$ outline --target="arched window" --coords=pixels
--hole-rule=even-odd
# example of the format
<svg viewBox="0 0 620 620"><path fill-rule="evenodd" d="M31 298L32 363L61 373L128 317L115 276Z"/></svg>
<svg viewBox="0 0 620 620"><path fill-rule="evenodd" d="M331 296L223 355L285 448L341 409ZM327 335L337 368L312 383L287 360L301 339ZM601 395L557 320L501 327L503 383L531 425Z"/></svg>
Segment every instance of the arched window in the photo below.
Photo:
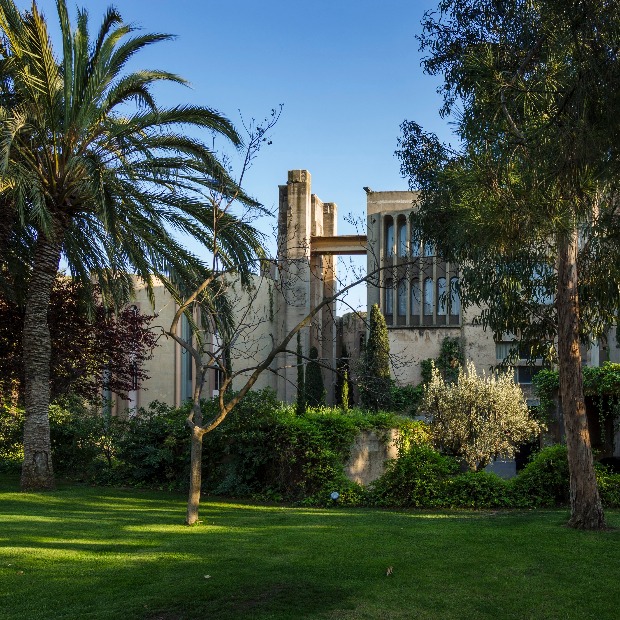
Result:
<svg viewBox="0 0 620 620"><path fill-rule="evenodd" d="M458 285L459 281L457 277L452 277L450 280L450 316L458 316L460 313L460 299L458 289Z"/></svg>
<svg viewBox="0 0 620 620"><path fill-rule="evenodd" d="M390 257L394 255L394 223L393 218L388 216L385 221L385 246L386 256Z"/></svg>
<svg viewBox="0 0 620 620"><path fill-rule="evenodd" d="M399 218L398 227L398 257L407 257L407 229L406 220Z"/></svg>
<svg viewBox="0 0 620 620"><path fill-rule="evenodd" d="M423 256L426 257L430 257L434 256L435 252L433 244L430 242L425 242L423 248Z"/></svg>
<svg viewBox="0 0 620 620"><path fill-rule="evenodd" d="M411 282L411 312L412 316L419 316L421 307L421 294L419 282L417 279Z"/></svg>
<svg viewBox="0 0 620 620"><path fill-rule="evenodd" d="M385 281L385 289L384 287L385 301L384 306L386 315L393 315L393 280L390 278Z"/></svg>
<svg viewBox="0 0 620 620"><path fill-rule="evenodd" d="M446 278L442 277L437 279L437 314L441 316L446 316L447 312L448 300L446 294Z"/></svg>
<svg viewBox="0 0 620 620"><path fill-rule="evenodd" d="M397 308L398 316L406 316L407 293L406 288L406 279L401 279L398 284L397 293Z"/></svg>
<svg viewBox="0 0 620 620"><path fill-rule="evenodd" d="M433 316L433 288L433 281L430 277L424 280L424 285L423 289L424 295L424 316Z"/></svg>

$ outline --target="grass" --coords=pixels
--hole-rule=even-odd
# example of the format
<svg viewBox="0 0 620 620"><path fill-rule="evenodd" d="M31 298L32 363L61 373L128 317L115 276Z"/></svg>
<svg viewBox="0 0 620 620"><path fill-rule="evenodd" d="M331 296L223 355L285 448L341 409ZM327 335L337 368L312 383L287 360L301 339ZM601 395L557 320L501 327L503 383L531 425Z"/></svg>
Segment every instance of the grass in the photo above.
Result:
<svg viewBox="0 0 620 620"><path fill-rule="evenodd" d="M21 494L5 480L0 486L0 619L37 619L174 620L195 618L214 619L436 619L617 619L620 593L620 529L601 533L577 532L564 527L567 511L507 512L392 511L360 509L305 509L208 500L202 504L202 525L192 528L184 527L184 498L163 493L70 487L46 494ZM620 527L620 511L608 511L610 525Z"/></svg>

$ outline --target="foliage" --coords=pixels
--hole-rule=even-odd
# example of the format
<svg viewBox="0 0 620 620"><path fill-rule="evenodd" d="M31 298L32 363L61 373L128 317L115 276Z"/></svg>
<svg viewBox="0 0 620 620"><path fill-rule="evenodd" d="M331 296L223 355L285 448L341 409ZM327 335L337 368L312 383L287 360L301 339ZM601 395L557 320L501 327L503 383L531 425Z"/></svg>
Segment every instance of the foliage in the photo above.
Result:
<svg viewBox="0 0 620 620"><path fill-rule="evenodd" d="M428 417L435 445L445 452L463 460L472 471L483 469L495 457L513 458L518 446L540 433L542 427L531 416L520 387L506 374L478 376L474 364L470 362L466 369L460 368L457 383L448 383L435 368L430 383L426 385L420 409Z"/></svg>
<svg viewBox="0 0 620 620"><path fill-rule="evenodd" d="M421 360L421 368L422 382L427 383L431 381L433 365L438 370L447 383L451 383L457 380L460 366L461 368L465 363L462 339L458 337L445 337L441 343L439 356L433 359Z"/></svg>
<svg viewBox="0 0 620 620"><path fill-rule="evenodd" d="M467 471L451 479L447 490L446 505L462 508L508 508L513 506L511 482L503 479L493 473L482 471L477 472Z"/></svg>
<svg viewBox="0 0 620 620"><path fill-rule="evenodd" d="M346 346L343 345L341 356L337 361L337 379L335 388L336 396L336 403L346 411L354 404L353 399L353 382L351 378L351 371L349 355Z"/></svg>
<svg viewBox="0 0 620 620"><path fill-rule="evenodd" d="M532 460L526 465L514 482L514 492L519 501L527 505L542 506L551 506L568 504L569 498L569 474L566 445L557 445L546 447L533 456Z"/></svg>
<svg viewBox="0 0 620 620"><path fill-rule="evenodd" d="M342 408L345 412L349 410L350 404L350 390L349 385L350 381L349 376L349 371L345 369L343 374L341 390L340 396L340 400Z"/></svg>
<svg viewBox="0 0 620 620"><path fill-rule="evenodd" d="M599 367L585 366L582 371L583 375L583 383L584 395L596 398L601 421L608 417L617 421L620 417L620 364L606 361ZM549 416L555 406L554 399L559 391L559 374L557 370L543 369L534 376L533 380L540 403L538 408L543 416Z"/></svg>
<svg viewBox="0 0 620 620"><path fill-rule="evenodd" d="M309 355L309 360L306 365L305 371L304 394L304 400L308 407L319 407L325 404L325 397L326 391L325 389L320 365L318 361L319 356L317 348L313 346L310 350Z"/></svg>
<svg viewBox="0 0 620 620"><path fill-rule="evenodd" d="M459 469L458 463L453 457L441 455L429 445L415 442L411 444L408 449L400 454L398 459L393 460L388 463L384 474L371 485L371 496L374 504L380 506L405 507L434 507L446 505L445 499L450 477L455 475Z"/></svg>
<svg viewBox="0 0 620 620"><path fill-rule="evenodd" d="M362 366L358 375L359 386L362 405L366 408L376 411L389 408L390 392L392 383L390 375L389 344L387 327L384 317L377 304L373 304L370 314L369 331L368 338L362 360Z"/></svg>
<svg viewBox="0 0 620 620"><path fill-rule="evenodd" d="M620 474L610 474L599 469L597 472L597 482L603 505L608 508L620 508Z"/></svg>
<svg viewBox="0 0 620 620"><path fill-rule="evenodd" d="M403 436L412 437L416 435L417 424L390 414L380 413L371 415L352 408L345 414L341 409L309 408L304 416L294 415L294 408L277 402L272 391L265 390L256 393L250 392L216 429L205 437L205 452L207 456L204 485L207 490L217 494L239 496L256 495L267 498L310 503L330 504L329 494L336 489L341 495L340 503L361 501L362 491L344 477L343 467L355 437L362 430L373 429L379 431L395 427L403 429Z"/></svg>
<svg viewBox="0 0 620 620"><path fill-rule="evenodd" d="M0 401L0 471L17 471L19 468L23 459L23 448L22 444L23 432L24 413L23 409L17 407L6 401Z"/></svg>
<svg viewBox="0 0 620 620"><path fill-rule="evenodd" d="M305 385L304 376L303 354L301 342L301 334L298 330L297 335L296 362L297 366L297 386L296 391L297 395L296 402L296 413L299 415L303 415L306 411ZM271 288L269 288L270 294L270 304L271 302Z"/></svg>
<svg viewBox="0 0 620 620"><path fill-rule="evenodd" d="M393 383L390 389L389 409L404 415L414 415L416 414L423 395L423 385L413 386L409 385L399 386Z"/></svg>
<svg viewBox="0 0 620 620"><path fill-rule="evenodd" d="M104 388L123 397L148 378L143 364L152 357L152 351L156 344L156 335L148 328L154 317L143 314L130 305L116 314L105 309L100 303L89 313L81 297L80 287L70 278L57 277L51 296L48 317L52 348L50 394L52 401L71 393L89 400L98 400ZM25 313L15 303L0 295L0 397L23 399L23 388L22 328Z"/></svg>

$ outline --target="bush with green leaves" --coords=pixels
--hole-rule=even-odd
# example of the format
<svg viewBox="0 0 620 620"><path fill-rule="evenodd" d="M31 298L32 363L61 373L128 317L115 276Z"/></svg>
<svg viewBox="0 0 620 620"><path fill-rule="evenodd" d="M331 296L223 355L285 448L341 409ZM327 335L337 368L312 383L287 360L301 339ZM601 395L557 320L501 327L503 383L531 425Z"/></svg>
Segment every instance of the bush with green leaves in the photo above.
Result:
<svg viewBox="0 0 620 620"><path fill-rule="evenodd" d="M16 472L20 470L23 459L23 447L22 443L23 437L24 410L8 403L4 403L0 402L0 471L9 472Z"/></svg>
<svg viewBox="0 0 620 620"><path fill-rule="evenodd" d="M437 368L433 368L430 382L425 386L420 409L427 417L430 425L434 443L441 451L461 459L472 471L479 471L497 457L513 458L519 446L540 434L542 427L530 412L521 389L508 374L478 375L473 363L469 362L465 369L460 367L457 382L446 381Z"/></svg>
<svg viewBox="0 0 620 620"><path fill-rule="evenodd" d="M453 457L442 455L427 444L414 442L408 448L400 453L399 458L388 462L385 473L371 485L372 504L379 506L402 507L438 507L446 505L447 490L451 477L455 476L459 470L458 462Z"/></svg>
<svg viewBox="0 0 620 620"><path fill-rule="evenodd" d="M477 472L467 471L450 480L446 492L446 505L452 507L481 509L486 508L508 508L513 506L511 482L503 479L495 474L484 471Z"/></svg>
<svg viewBox="0 0 620 620"><path fill-rule="evenodd" d="M513 481L513 489L515 496L515 502L518 504L534 506L554 506L567 504L569 500L569 475L566 445L558 444L543 449L534 455L530 461Z"/></svg>
<svg viewBox="0 0 620 620"><path fill-rule="evenodd" d="M294 407L278 403L272 390L247 394L242 402L219 427L205 437L204 450L207 460L203 483L208 493L238 496L252 495L276 500L297 501L312 504L330 504L330 492L337 491L341 497L339 503L358 503L364 495L361 489L344 476L344 466L356 435L362 430L375 430L380 432L396 426L403 428L403 436L412 436L418 423L385 413L369 414L358 409L343 410L324 407L309 409L304 416L295 415Z"/></svg>

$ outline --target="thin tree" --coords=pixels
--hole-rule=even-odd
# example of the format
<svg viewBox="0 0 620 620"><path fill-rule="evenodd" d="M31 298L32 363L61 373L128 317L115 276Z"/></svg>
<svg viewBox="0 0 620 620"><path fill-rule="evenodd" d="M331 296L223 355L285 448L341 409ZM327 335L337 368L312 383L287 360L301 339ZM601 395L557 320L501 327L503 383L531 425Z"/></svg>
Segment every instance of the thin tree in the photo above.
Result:
<svg viewBox="0 0 620 620"><path fill-rule="evenodd" d="M313 346L310 350L309 355L309 359L306 365L305 374L305 401L308 406L313 407L319 407L325 404L325 396L326 392L319 362L319 356L317 348Z"/></svg>
<svg viewBox="0 0 620 620"><path fill-rule="evenodd" d="M186 233L207 246L212 240L213 209L202 199L202 192L217 183L229 183L220 163L206 144L184 132L217 132L237 145L240 139L230 122L209 108L196 106L159 107L150 89L157 83L185 84L177 75L158 70L125 71L127 63L145 47L172 38L163 34L136 34L115 9L107 9L99 33L91 39L86 10L79 10L73 32L65 1L56 1L62 45L59 62L49 36L46 22L34 1L28 12L20 13L13 0L0 0L1 58L0 93L2 141L0 145L1 205L15 215L12 222L21 222L29 248L28 280L15 285L27 287L23 341L26 411L22 489L48 489L54 486L48 419L51 344L47 319L50 295L62 255L72 276L89 289L95 274L105 304L112 305L126 301L133 287L132 270L145 282L151 294L154 275L171 288L174 280L202 281L207 266L178 243L169 230ZM254 228L241 222L219 234L223 260L245 265L249 247L259 246ZM15 255L2 250L2 273Z"/></svg>

